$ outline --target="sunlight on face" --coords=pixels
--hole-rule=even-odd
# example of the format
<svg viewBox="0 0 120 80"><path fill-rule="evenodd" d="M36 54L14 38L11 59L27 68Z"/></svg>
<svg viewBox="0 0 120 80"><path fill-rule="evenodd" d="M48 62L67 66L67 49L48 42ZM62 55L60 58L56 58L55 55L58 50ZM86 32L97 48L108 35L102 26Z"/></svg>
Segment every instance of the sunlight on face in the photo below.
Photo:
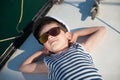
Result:
<svg viewBox="0 0 120 80"><path fill-rule="evenodd" d="M44 43L45 48L46 48L50 51L56 53L61 51L68 47L68 38L66 33L68 32L65 33L65 32L61 30L60 32L61 33L56 36L53 36L49 35L48 38L47 42ZM59 26L55 23L51 23L46 25L45 25L43 29L42 29L40 34L42 34L50 30L52 28L57 27Z"/></svg>

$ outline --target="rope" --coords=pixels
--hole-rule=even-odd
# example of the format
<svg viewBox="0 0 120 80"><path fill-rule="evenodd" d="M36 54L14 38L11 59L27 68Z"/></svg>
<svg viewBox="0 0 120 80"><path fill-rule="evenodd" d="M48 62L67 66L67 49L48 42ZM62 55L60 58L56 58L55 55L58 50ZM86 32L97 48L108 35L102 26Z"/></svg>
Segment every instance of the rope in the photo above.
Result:
<svg viewBox="0 0 120 80"><path fill-rule="evenodd" d="M21 0L21 11L19 20L17 24L16 29L18 33L23 33L23 31L21 30L19 30L19 26L22 20L23 16L23 8L24 4L23 6L24 2L25 1ZM14 36L12 37L0 40L0 43L6 41L15 39L16 38L20 36Z"/></svg>
<svg viewBox="0 0 120 80"><path fill-rule="evenodd" d="M16 29L18 33L23 33L23 31L21 30L19 30L19 26L22 20L23 16L23 10L24 4L23 6L24 2L25 1L21 0L21 12L19 20L17 24Z"/></svg>
<svg viewBox="0 0 120 80"><path fill-rule="evenodd" d="M12 37L0 40L0 43L3 42L10 40L12 40L20 36L14 36L16 37Z"/></svg>

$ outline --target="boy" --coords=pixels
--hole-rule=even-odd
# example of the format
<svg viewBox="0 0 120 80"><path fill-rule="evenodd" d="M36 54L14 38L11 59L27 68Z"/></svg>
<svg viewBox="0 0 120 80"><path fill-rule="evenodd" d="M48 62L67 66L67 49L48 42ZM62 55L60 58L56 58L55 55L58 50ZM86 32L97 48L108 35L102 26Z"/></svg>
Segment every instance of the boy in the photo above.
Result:
<svg viewBox="0 0 120 80"><path fill-rule="evenodd" d="M44 17L39 20L38 21L37 25L34 26L34 31L33 33L35 37L39 42L41 44L44 46L43 50L37 52L30 57L20 66L20 70L21 72L34 73L45 73L49 72L49 77L48 75L49 80L102 80L101 74L100 76L97 71L98 71L94 66L91 56L87 53L90 52L92 50L95 45L103 35L105 32L105 28L101 26L102 27L93 27L87 28L77 31L73 33L68 32L68 31L65 25L62 23L53 18L49 17ZM89 36L84 42L80 44L76 42L77 38L83 36L88 36L89 34ZM44 58L44 63L42 62L35 62L35 60L39 58L42 54L46 55Z"/></svg>

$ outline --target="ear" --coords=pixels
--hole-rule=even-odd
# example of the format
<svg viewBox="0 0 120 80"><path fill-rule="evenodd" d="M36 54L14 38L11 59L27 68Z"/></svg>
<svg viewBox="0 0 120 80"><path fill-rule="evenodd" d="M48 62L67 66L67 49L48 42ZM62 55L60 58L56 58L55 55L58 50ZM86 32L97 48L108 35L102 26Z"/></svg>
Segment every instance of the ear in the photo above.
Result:
<svg viewBox="0 0 120 80"><path fill-rule="evenodd" d="M71 40L72 38L72 33L70 32L66 32L66 36L68 40Z"/></svg>

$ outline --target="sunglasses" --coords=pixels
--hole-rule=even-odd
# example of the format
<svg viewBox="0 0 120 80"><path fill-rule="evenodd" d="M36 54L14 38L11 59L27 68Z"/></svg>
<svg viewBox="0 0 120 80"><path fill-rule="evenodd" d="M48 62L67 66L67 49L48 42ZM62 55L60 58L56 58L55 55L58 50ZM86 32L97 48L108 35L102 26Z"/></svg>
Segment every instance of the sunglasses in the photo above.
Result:
<svg viewBox="0 0 120 80"><path fill-rule="evenodd" d="M42 35L40 36L39 40L42 45L43 43L47 42L48 38L49 35L53 36L57 36L60 32L60 27L55 27L46 32Z"/></svg>

